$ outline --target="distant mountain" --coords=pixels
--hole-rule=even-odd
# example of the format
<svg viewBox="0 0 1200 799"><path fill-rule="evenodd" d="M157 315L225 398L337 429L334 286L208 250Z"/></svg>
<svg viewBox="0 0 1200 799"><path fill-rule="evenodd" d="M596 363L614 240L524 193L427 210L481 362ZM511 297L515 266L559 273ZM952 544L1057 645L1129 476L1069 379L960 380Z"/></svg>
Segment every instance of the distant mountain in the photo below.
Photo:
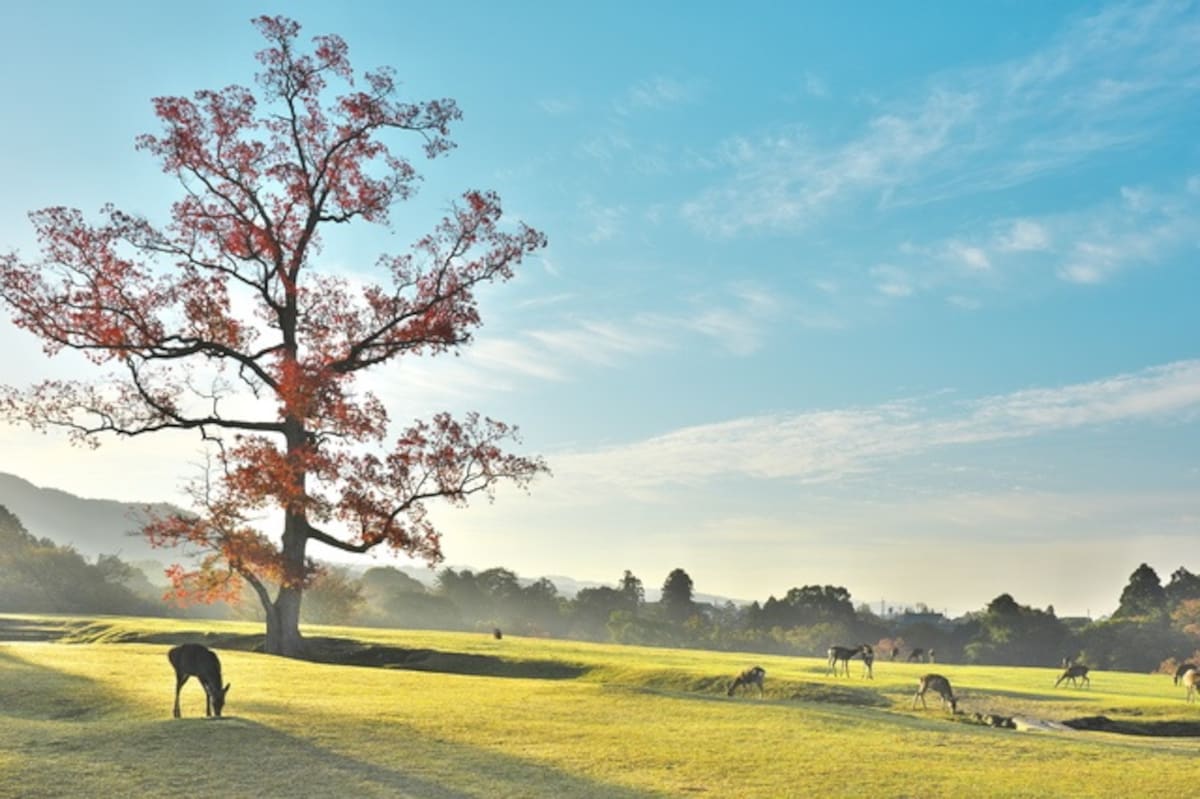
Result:
<svg viewBox="0 0 1200 799"><path fill-rule="evenodd" d="M158 512L179 512L179 508L168 503L129 503L112 500L83 498L57 489L39 487L24 479L8 473L0 472L0 504L20 518L27 531L39 538L47 538L60 545L70 545L90 560L101 554L115 554L128 563L139 562L146 574L156 576L162 571L154 565L183 560L183 554L180 549L153 549L139 532L147 507ZM606 584L592 581L581 581L562 575L547 576L562 597L573 598L582 588L593 588ZM400 570L429 587L436 585L437 571L422 566L394 564ZM644 576L646 601L657 601L661 592L654 584L654 578ZM726 597L697 593L694 600L721 605L728 601ZM378 563L339 563L357 574ZM457 571L468 569L479 573L479 568L467 566L452 566ZM537 578L521 577L520 582L524 585L534 582ZM608 586L617 587L616 578ZM746 604L741 600L731 600L738 604Z"/></svg>
<svg viewBox="0 0 1200 799"><path fill-rule="evenodd" d="M39 538L47 538L60 545L70 545L87 558L102 554L115 554L127 562L150 559L158 561L179 559L178 552L151 548L139 531L148 507L157 512L178 512L178 508L167 503L127 503L111 500L83 498L57 489L39 487L24 479L11 474L0 472L0 503L19 518L30 533Z"/></svg>

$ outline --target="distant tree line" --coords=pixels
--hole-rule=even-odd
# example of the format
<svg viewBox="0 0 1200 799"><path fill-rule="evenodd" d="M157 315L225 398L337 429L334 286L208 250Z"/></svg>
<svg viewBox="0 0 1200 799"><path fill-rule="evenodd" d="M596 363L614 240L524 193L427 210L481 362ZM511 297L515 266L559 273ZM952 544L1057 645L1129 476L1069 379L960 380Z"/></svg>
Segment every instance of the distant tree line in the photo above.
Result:
<svg viewBox="0 0 1200 799"><path fill-rule="evenodd" d="M893 649L904 660L916 649L935 653L938 661L1005 665L1058 666L1065 657L1100 668L1140 671L1171 670L1184 658L1200 658L1200 577L1180 566L1164 586L1152 568L1143 563L1133 572L1112 617L1097 620L1057 617L1053 607L1040 609L1020 604L1011 594L1001 594L981 609L952 620L921 605L884 617L865 604L855 605L846 587L808 584L748 605L697 601L692 578L680 567L669 572L655 601L647 601L643 581L627 569L614 586L586 587L572 597L562 596L550 580L522 581L509 569L494 568L481 571L442 569L432 588L393 567L375 567L356 578L341 569L327 569L307 594L306 622L486 631L498 628L516 634L634 644L822 656L831 644L871 643L879 658L889 658Z"/></svg>
<svg viewBox="0 0 1200 799"><path fill-rule="evenodd" d="M27 531L18 517L0 505L0 610L8 612L93 612L135 615L163 615L163 604L140 595L132 586L145 580L144 574L114 556L102 555L92 564L70 547L59 546L47 539L38 539Z"/></svg>
<svg viewBox="0 0 1200 799"><path fill-rule="evenodd" d="M443 568L430 586L389 565L358 572L325 564L306 594L301 616L305 623L459 630L500 630L514 634L645 645L822 656L830 645L871 643L878 659L936 650L938 661L1006 665L1056 666L1066 657L1093 667L1136 671L1173 670L1178 661L1200 658L1200 577L1180 566L1164 585L1152 567L1142 563L1132 574L1111 617L1097 620L1057 617L1053 607L1039 609L1023 605L1005 592L981 609L952 620L921 605L882 617L865 604L855 605L846 587L807 585L745 605L697 601L692 578L680 567L665 577L656 601L648 601L642 580L626 569L614 586L589 587L564 597L550 579L521 580L515 572L499 567L478 571ZM0 505L0 612L61 612L252 617L262 609L252 600L230 607L177 608L163 600L164 587L151 581L143 571L112 556L101 556L92 564L73 550L30 535L17 518Z"/></svg>

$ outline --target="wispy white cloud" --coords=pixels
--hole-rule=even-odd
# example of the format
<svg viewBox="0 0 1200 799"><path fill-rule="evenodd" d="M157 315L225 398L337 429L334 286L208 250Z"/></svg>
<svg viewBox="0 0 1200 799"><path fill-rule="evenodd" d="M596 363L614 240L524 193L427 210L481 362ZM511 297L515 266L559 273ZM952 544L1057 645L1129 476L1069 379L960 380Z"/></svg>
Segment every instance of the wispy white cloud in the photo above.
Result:
<svg viewBox="0 0 1200 799"><path fill-rule="evenodd" d="M997 236L996 245L1000 250L1020 252L1041 251L1049 249L1051 245L1051 240L1048 232L1044 226L1030 219L1017 219L1012 221L1007 230Z"/></svg>
<svg viewBox="0 0 1200 799"><path fill-rule="evenodd" d="M875 290L879 293L890 297L899 298L912 296L915 290L910 276L902 269L889 264L880 264L871 268L870 274L875 283Z"/></svg>
<svg viewBox="0 0 1200 799"><path fill-rule="evenodd" d="M951 258L965 266L969 270L977 272L985 272L991 269L991 262L986 252L982 248L955 241L948 244L948 253Z"/></svg>
<svg viewBox="0 0 1200 799"><path fill-rule="evenodd" d="M589 321L584 321L573 327L550 330L535 330L528 333L528 337L542 346L546 355L563 359L607 366L615 365L622 356L641 355L667 348L669 344L663 338L650 334L646 329L631 325L621 326L612 323Z"/></svg>
<svg viewBox="0 0 1200 799"><path fill-rule="evenodd" d="M630 314L616 320L600 320L584 315L573 315L570 309L573 293L538 297L521 304L521 310L557 308L561 314L558 323L523 327L506 335L482 337L470 344L458 358L417 359L400 363L396 369L373 373L363 378L363 387L383 397L391 406L434 405L447 399L464 400L488 393L513 391L524 381L568 382L579 378L583 367L619 368L629 360L697 346L698 340L733 356L747 356L759 350L784 306L780 296L757 284L739 283L715 292L682 300L682 309L672 312L646 312Z"/></svg>
<svg viewBox="0 0 1200 799"><path fill-rule="evenodd" d="M961 309L970 311L977 310L982 306L981 301L976 298L962 295L955 294L947 297L946 300L949 304Z"/></svg>
<svg viewBox="0 0 1200 799"><path fill-rule="evenodd" d="M680 207L683 218L707 235L730 236L747 229L803 229L831 205L849 195L867 190L880 192L883 199L911 175L914 168L947 145L950 133L972 117L977 100L969 94L938 91L927 97L917 115L884 114L871 120L864 134L842 145L823 146L804 128L790 127L754 140L740 136L720 145L720 158L733 172L733 178L723 185L706 190Z"/></svg>
<svg viewBox="0 0 1200 799"><path fill-rule="evenodd" d="M579 145L578 152L582 157L605 164L628 157L634 150L634 144L627 132L617 127L611 127L594 135Z"/></svg>
<svg viewBox="0 0 1200 799"><path fill-rule="evenodd" d="M802 85L806 94L812 97L819 98L824 98L829 96L829 89L827 83L819 76L811 72L804 72Z"/></svg>
<svg viewBox="0 0 1200 799"><path fill-rule="evenodd" d="M707 235L728 236L755 230L803 230L832 209L853 202L873 202L884 207L919 204L1022 184L1081 162L1099 153L1140 143L1161 124L1162 110L1194 103L1200 93L1200 30L1191 4L1161 3L1118 6L1076 21L1041 49L1017 60L935 76L922 96L895 98L847 141L828 142L800 126L732 137L715 149L729 177L680 205L682 217Z"/></svg>
<svg viewBox="0 0 1200 799"><path fill-rule="evenodd" d="M1200 409L1200 361L1182 361L1096 381L1045 389L1032 389L939 407L920 400L904 400L871 407L750 417L678 430L643 441L596 451L555 455L556 472L564 479L598 482L638 492L671 485L694 485L731 475L755 479L788 479L811 483L829 482L876 469L888 461L937 449L1033 436L1058 431L1136 420L1159 419L1195 419Z"/></svg>
<svg viewBox="0 0 1200 799"><path fill-rule="evenodd" d="M1080 284L1102 284L1128 268L1154 265L1195 247L1200 240L1200 196L1178 185L1165 189L1127 186L1087 208L1035 218L1001 219L987 225L977 237L960 236L925 244L905 242L898 247L900 261L921 289L943 289L958 296L981 289L996 274L1007 275L1022 283L1056 277L1063 281ZM880 288L877 271L872 270L876 290Z"/></svg>
<svg viewBox="0 0 1200 799"><path fill-rule="evenodd" d="M538 101L538 105L542 111L551 116L562 116L573 112L576 108L578 104L576 100L572 98L565 98L557 97L555 98L544 98Z"/></svg>
<svg viewBox="0 0 1200 799"><path fill-rule="evenodd" d="M704 336L724 352L737 356L751 355L762 347L768 329L783 309L781 298L756 284L742 283L727 288L719 297L707 296L693 298L689 310L672 314L657 313L643 315L644 320L665 330Z"/></svg>
<svg viewBox="0 0 1200 799"><path fill-rule="evenodd" d="M627 114L641 110L655 110L695 102L702 96L704 90L702 82L695 80L683 80L668 76L659 75L639 81L627 90L623 96L614 104L618 114Z"/></svg>
<svg viewBox="0 0 1200 799"><path fill-rule="evenodd" d="M600 206L589 198L581 204L580 211L583 217L588 220L590 229L587 235L588 241L594 244L614 239L620 236L623 231L628 212L624 205L608 206Z"/></svg>

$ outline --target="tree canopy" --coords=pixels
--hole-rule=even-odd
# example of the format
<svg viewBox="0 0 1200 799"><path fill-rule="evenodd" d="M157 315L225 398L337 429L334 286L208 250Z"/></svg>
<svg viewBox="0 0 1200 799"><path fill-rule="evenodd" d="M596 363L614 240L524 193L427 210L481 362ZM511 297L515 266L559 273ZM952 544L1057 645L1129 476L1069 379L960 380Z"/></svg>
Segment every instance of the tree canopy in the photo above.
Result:
<svg viewBox="0 0 1200 799"><path fill-rule="evenodd" d="M189 429L211 444L213 462L192 489L197 515L161 518L146 529L153 544L190 546L206 553L198 568L178 566L171 574L179 598L204 601L239 596L245 580L260 599L267 617L267 651L292 655L303 649L298 626L302 592L318 576L309 541L356 554L383 547L435 563L441 558L441 538L426 505L437 498L457 505L505 480L524 486L546 467L540 459L508 453L515 429L473 412L458 420L447 413L395 426L381 400L361 385L360 374L398 359L459 351L482 322L475 292L482 284L507 281L523 258L545 246L544 234L523 224L503 226L500 200L493 192L471 189L406 253L381 255L374 264L356 265L354 277L321 269L322 230L352 223L387 224L393 205L414 195L420 175L392 143L397 136L414 136L430 159L451 151L450 126L462 116L454 100L402 101L393 70L382 68L355 75L346 43L336 35L317 35L307 51L298 43L300 24L281 16L261 16L253 22L266 41L253 88L235 86L152 100L163 130L138 137L137 146L157 159L182 190L165 224L106 205L95 222L76 209L57 206L30 213L42 250L37 260L0 254L0 296L17 325L40 337L48 354L74 349L113 371L94 380L47 380L24 390L2 389L0 405L9 419L66 430L74 440L95 445L103 435L135 436ZM253 518L273 507L284 519L279 539L265 533Z"/></svg>
<svg viewBox="0 0 1200 799"><path fill-rule="evenodd" d="M693 611L693 580L682 568L676 568L669 573L662 587L661 602L667 617L673 620L681 621L689 617Z"/></svg>
<svg viewBox="0 0 1200 799"><path fill-rule="evenodd" d="M1155 570L1143 562L1131 575L1129 582L1122 592L1117 610L1113 614L1115 618L1160 615L1166 611L1166 593Z"/></svg>

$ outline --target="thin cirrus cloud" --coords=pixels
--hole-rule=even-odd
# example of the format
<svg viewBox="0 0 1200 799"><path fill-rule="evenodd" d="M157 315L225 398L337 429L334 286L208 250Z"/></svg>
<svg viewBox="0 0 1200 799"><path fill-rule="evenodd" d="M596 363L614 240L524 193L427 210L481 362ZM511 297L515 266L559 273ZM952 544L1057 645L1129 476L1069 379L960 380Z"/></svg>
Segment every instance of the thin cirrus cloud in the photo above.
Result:
<svg viewBox="0 0 1200 799"><path fill-rule="evenodd" d="M703 94L703 85L697 80L682 80L672 77L659 75L639 81L628 89L613 106L618 114L626 115L640 110L656 110L696 102Z"/></svg>
<svg viewBox="0 0 1200 799"><path fill-rule="evenodd" d="M404 365L394 378L373 376L363 384L382 395L399 397L418 390L425 399L473 397L487 391L512 391L523 381L569 382L576 377L582 367L618 368L626 360L676 350L693 344L699 339L734 357L748 356L760 350L768 330L782 306L780 299L761 287L745 284L731 287L720 299L693 299L684 313L635 313L618 322L579 318L554 326L527 328L505 336L476 340L455 359L415 360ZM546 298L546 305L567 301L571 295L557 295ZM404 392L392 391L392 381Z"/></svg>
<svg viewBox="0 0 1200 799"><path fill-rule="evenodd" d="M708 189L681 207L682 218L707 235L732 236L748 229L793 230L806 226L815 216L843 198L869 190L889 193L938 151L948 147L950 134L973 117L977 101L971 94L937 91L927 98L916 115L884 114L871 120L862 136L832 148L814 140L806 130L795 125L758 138L739 137L721 144L717 161L733 171L730 179L722 185Z"/></svg>
<svg viewBox="0 0 1200 799"><path fill-rule="evenodd" d="M593 451L554 456L556 474L566 481L608 485L638 494L673 485L696 485L734 475L754 479L785 479L808 483L826 483L875 470L888 461L944 448L1031 437L1063 430L1145 419L1192 420L1200 410L1200 360L1186 360L1099 380L1054 388L1031 389L938 407L912 399L870 407L759 416L685 428L635 443Z"/></svg>
<svg viewBox="0 0 1200 799"><path fill-rule="evenodd" d="M991 225L991 232L973 240L954 239L925 246L906 244L902 248L907 255L940 255L942 261L965 268L965 277L978 277L995 270L1006 271L1049 263L1053 269L1042 271L1069 283L1094 284L1106 282L1124 270L1157 263L1195 245L1200 238L1200 192L1192 191L1192 177L1183 189L1153 190L1147 187L1123 187L1117 195L1082 210L1040 217L998 221ZM961 267L939 277L928 269L931 260L925 259L925 280L935 285L964 277Z"/></svg>
<svg viewBox="0 0 1200 799"><path fill-rule="evenodd" d="M832 208L865 200L884 207L916 205L1018 185L1079 163L1096 154L1142 142L1161 122L1163 111L1193 103L1200 92L1200 27L1186 4L1155 3L1120 6L1077 20L1044 48L1017 60L935 76L923 96L895 99L885 112L866 120L860 133L846 142L824 142L800 125L784 126L769 132L732 137L717 147L714 161L728 176L681 205L681 216L705 235L727 237L753 231L802 230Z"/></svg>

